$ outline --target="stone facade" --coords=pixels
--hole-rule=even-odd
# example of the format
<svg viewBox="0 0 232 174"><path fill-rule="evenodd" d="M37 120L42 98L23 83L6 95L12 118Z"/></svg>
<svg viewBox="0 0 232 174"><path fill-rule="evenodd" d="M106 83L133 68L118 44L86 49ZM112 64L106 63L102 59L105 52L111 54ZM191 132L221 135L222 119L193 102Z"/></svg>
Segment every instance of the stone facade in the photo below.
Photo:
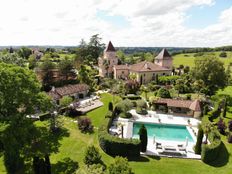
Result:
<svg viewBox="0 0 232 174"><path fill-rule="evenodd" d="M109 42L108 46L106 48L103 53L103 55L101 58L100 56L98 60L99 72L99 76L104 77L113 77L114 72L113 69L114 65L118 65L118 59L116 55L116 51L111 42Z"/></svg>
<svg viewBox="0 0 232 174"><path fill-rule="evenodd" d="M99 68L99 76L104 77L111 77L115 79L121 79L126 80L128 79L130 75L135 77L136 80L141 84L143 84L148 83L157 78L157 76L170 75L172 74L172 58L169 54L166 49L163 49L155 59L154 63L146 61L131 65L118 65L118 58L116 55L116 51L111 42L109 42L109 43L104 51L103 56L99 58L98 62Z"/></svg>

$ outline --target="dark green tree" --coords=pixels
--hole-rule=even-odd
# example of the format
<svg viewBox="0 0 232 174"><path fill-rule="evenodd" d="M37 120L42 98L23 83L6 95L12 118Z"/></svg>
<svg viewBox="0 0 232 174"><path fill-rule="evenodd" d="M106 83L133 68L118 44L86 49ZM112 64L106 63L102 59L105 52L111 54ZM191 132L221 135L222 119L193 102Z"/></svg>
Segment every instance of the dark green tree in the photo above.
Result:
<svg viewBox="0 0 232 174"><path fill-rule="evenodd" d="M26 115L30 115L35 113L36 108L44 108L40 106L45 102L42 94L41 96L40 89L41 87L35 75L32 71L22 68L18 66L8 64L0 63L0 122L3 123L4 122L7 126L1 130L1 134L0 138L4 148L4 162L8 173L15 173L20 171L23 169L25 156L27 155L27 150L24 148L30 147L31 142L33 138L33 133L35 129L34 125L31 120L27 119Z"/></svg>
<svg viewBox="0 0 232 174"><path fill-rule="evenodd" d="M74 75L74 72L72 71L74 68L73 64L74 66L74 64L72 60L71 60L66 57L66 58L60 61L58 65L60 71L63 76L65 76L65 80L68 80L69 75Z"/></svg>
<svg viewBox="0 0 232 174"><path fill-rule="evenodd" d="M29 58L29 57L32 53L31 49L27 47L22 47L16 52L18 53L20 57L27 59Z"/></svg>
<svg viewBox="0 0 232 174"><path fill-rule="evenodd" d="M162 87L158 90L157 97L166 98L171 98L170 92L169 92L166 88Z"/></svg>
<svg viewBox="0 0 232 174"><path fill-rule="evenodd" d="M105 44L101 43L102 38L99 37L99 34L97 34L93 35L90 39L90 42L88 44L88 55L85 59L87 58L88 60L89 61L94 63L95 65L97 62L97 60L100 55L102 52L104 48Z"/></svg>
<svg viewBox="0 0 232 174"><path fill-rule="evenodd" d="M98 164L102 164L101 156L98 149L94 146L91 146L87 147L87 148L85 152L84 162L87 166L89 165Z"/></svg>
<svg viewBox="0 0 232 174"><path fill-rule="evenodd" d="M147 136L147 130L145 126L144 125L143 123L138 133L140 137L141 144L140 145L140 151L142 152L146 152L147 148L148 137Z"/></svg>
<svg viewBox="0 0 232 174"><path fill-rule="evenodd" d="M111 102L109 102L108 107L109 111L113 111L113 103Z"/></svg>
<svg viewBox="0 0 232 174"><path fill-rule="evenodd" d="M201 154L201 149L203 137L204 135L201 125L199 125L198 128L197 141L195 146L195 150L194 148L196 154Z"/></svg>
<svg viewBox="0 0 232 174"><path fill-rule="evenodd" d="M195 61L195 65L191 72L192 75L195 80L202 80L205 84L205 85L209 90L208 89L209 94L207 95L211 95L214 94L217 89L225 87L225 86L227 83L227 76L225 72L225 69L222 62L217 58L213 57L203 57L199 58L196 58Z"/></svg>

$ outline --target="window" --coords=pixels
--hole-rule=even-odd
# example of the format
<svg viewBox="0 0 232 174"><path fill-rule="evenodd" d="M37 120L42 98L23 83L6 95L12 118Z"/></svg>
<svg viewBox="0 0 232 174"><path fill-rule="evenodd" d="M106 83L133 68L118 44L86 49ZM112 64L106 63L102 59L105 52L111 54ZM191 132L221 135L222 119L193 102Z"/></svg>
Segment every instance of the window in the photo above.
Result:
<svg viewBox="0 0 232 174"><path fill-rule="evenodd" d="M124 71L122 71L122 74L124 74Z"/></svg>

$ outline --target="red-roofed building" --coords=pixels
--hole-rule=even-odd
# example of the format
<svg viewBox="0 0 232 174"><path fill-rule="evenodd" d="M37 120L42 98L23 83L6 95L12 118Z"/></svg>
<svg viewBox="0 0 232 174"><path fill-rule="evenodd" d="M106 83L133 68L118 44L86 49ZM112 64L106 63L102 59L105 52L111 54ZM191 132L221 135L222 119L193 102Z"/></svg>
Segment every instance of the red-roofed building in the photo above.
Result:
<svg viewBox="0 0 232 174"><path fill-rule="evenodd" d="M89 90L89 86L85 84L75 84L73 85L68 85L61 87L55 88L54 86L48 93L48 95L52 97L53 100L58 101L63 97L65 96L69 96L75 98L75 99L79 98L83 98L88 94Z"/></svg>
<svg viewBox="0 0 232 174"><path fill-rule="evenodd" d="M201 114L200 100L188 100L172 99L160 98L155 100L154 99L153 105L154 103L157 112L166 112L172 114L194 117L195 118L199 118Z"/></svg>
<svg viewBox="0 0 232 174"><path fill-rule="evenodd" d="M104 51L103 56L99 58L98 64L99 66L99 75L102 77L113 77L116 79L122 79L127 80L129 77L129 75L134 75L137 81L141 84L143 84L148 83L157 78L157 76L170 75L172 74L172 58L165 48L163 49L155 59L154 63L148 61L144 61L136 64L130 65L118 65L118 59L116 55L116 51L113 45L110 41L105 50Z"/></svg>

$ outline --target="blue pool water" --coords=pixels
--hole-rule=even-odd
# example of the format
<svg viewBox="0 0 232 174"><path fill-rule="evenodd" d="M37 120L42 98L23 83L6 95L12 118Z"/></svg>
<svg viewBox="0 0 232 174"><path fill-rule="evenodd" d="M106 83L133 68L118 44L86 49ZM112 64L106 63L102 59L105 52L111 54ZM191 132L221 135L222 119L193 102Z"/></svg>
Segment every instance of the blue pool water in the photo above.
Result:
<svg viewBox="0 0 232 174"><path fill-rule="evenodd" d="M177 141L180 141L185 142L187 137L189 142L194 142L192 137L186 127L186 126L173 125L167 124L158 124L140 123L134 123L133 126L133 136L134 138L138 138L139 137L138 133L140 128L142 124L144 124L147 130L148 136L148 138L153 138L155 135L155 139L157 140L161 139L159 140Z"/></svg>

